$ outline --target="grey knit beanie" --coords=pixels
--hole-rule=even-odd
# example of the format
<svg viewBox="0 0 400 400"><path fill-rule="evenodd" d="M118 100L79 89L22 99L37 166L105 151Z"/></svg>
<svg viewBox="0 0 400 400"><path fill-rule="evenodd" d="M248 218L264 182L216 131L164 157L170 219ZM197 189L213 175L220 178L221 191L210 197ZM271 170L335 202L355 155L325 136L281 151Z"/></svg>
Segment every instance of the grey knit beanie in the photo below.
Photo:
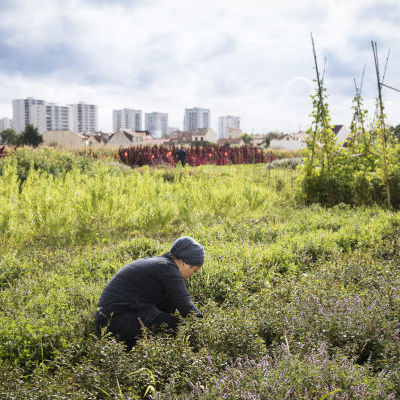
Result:
<svg viewBox="0 0 400 400"><path fill-rule="evenodd" d="M171 248L170 253L176 257L182 260L187 264L194 266L202 266L204 262L205 254L204 247L200 244L194 239L190 237L186 236L182 236L175 241Z"/></svg>

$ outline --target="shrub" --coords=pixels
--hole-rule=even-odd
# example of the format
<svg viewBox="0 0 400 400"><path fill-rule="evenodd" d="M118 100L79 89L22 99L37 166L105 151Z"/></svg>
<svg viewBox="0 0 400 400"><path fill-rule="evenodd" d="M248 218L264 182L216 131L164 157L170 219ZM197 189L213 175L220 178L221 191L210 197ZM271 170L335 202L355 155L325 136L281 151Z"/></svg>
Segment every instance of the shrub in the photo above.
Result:
<svg viewBox="0 0 400 400"><path fill-rule="evenodd" d="M88 172L93 164L93 160L90 156L82 157L75 157L73 154L57 149L46 148L33 151L27 147L23 147L14 151L7 159L0 161L0 175L3 174L5 167L11 163L16 162L17 167L18 179L23 183L27 178L31 169L49 173L54 176L59 176L73 169L74 167L83 172Z"/></svg>
<svg viewBox="0 0 400 400"><path fill-rule="evenodd" d="M117 254L124 259L133 260L146 257L153 257L162 254L161 244L157 241L149 238L143 237L135 237L130 240L121 243L118 247Z"/></svg>
<svg viewBox="0 0 400 400"><path fill-rule="evenodd" d="M377 377L372 376L367 368L355 366L349 361L345 359L331 359L322 348L305 357L289 354L284 354L274 358L267 356L260 362L238 360L235 364L227 368L222 375L208 384L198 383L191 393L179 398L189 399L210 400L218 398L263 400L288 399L314 399L323 400L329 398L348 400L356 398L373 400L380 399L395 399L399 392L399 387L396 377L384 371Z"/></svg>
<svg viewBox="0 0 400 400"><path fill-rule="evenodd" d="M309 275L305 274L300 280L285 278L285 282L280 282L278 291L265 290L254 297L254 308L258 310L260 334L268 344L288 342L291 348L299 352L307 351L322 343L326 343L327 349L334 351L340 349L346 356L360 364L369 362L378 370L389 365L393 368L400 353L395 344L400 327L399 321L395 316L395 310L400 300L396 294L400 286L400 277L397 270L392 266L384 266L361 254L345 256L339 263L337 259Z"/></svg>
<svg viewBox="0 0 400 400"><path fill-rule="evenodd" d="M192 316L183 327L183 334L188 337L192 346L197 350L204 348L216 353L225 355L226 360L247 357L255 359L259 358L265 353L265 349L263 341L258 335L256 320L251 314L245 313L241 310L233 307L228 307L221 309L212 304L209 304L203 309L205 317L203 320Z"/></svg>

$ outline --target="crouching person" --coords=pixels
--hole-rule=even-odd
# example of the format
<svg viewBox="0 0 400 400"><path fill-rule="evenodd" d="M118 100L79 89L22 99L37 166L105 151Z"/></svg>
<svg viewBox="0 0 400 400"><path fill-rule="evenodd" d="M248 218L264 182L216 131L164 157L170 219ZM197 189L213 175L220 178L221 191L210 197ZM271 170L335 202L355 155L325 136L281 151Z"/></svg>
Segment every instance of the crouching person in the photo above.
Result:
<svg viewBox="0 0 400 400"><path fill-rule="evenodd" d="M173 314L177 309L181 316L185 317L190 313L195 313L198 317L202 317L201 313L191 300L184 280L189 278L200 269L204 262L205 253L203 246L190 237L184 236L175 241L170 251L158 257L140 259L125 266L116 273L107 284L99 300L95 321L98 334L105 328L114 336L124 342L129 350L135 345L137 339L141 332L143 327L158 326L162 324L167 324L168 328L176 331L179 319Z"/></svg>

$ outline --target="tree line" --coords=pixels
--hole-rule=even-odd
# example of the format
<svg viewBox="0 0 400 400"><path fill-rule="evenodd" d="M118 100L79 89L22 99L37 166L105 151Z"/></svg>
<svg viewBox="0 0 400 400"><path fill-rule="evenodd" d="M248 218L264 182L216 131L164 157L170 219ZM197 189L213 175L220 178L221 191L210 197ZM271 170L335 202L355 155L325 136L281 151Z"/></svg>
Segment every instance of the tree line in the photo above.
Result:
<svg viewBox="0 0 400 400"><path fill-rule="evenodd" d="M25 130L18 134L14 129L7 129L3 130L0 134L2 144L3 143L12 146L18 146L29 145L35 147L43 143L43 139L37 128L30 124L25 128Z"/></svg>

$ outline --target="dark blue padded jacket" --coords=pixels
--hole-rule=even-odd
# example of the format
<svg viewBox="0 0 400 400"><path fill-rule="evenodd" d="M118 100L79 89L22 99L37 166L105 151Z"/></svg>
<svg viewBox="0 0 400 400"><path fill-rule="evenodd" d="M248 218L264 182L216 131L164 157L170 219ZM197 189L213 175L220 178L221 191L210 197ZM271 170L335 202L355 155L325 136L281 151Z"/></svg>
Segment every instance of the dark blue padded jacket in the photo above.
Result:
<svg viewBox="0 0 400 400"><path fill-rule="evenodd" d="M143 322L147 326L151 324L162 312L173 313L177 310L184 317L191 312L193 312L202 318L201 313L192 301L188 293L185 282L177 266L171 257L170 252L159 257L147 258L138 260L127 265L120 269L111 279L106 286L100 298L98 305L98 311L105 315L131 313L136 314Z"/></svg>

